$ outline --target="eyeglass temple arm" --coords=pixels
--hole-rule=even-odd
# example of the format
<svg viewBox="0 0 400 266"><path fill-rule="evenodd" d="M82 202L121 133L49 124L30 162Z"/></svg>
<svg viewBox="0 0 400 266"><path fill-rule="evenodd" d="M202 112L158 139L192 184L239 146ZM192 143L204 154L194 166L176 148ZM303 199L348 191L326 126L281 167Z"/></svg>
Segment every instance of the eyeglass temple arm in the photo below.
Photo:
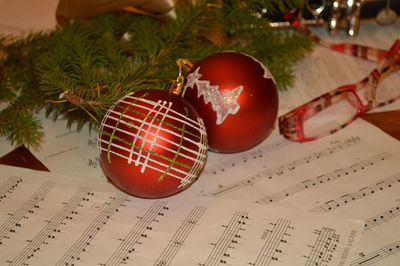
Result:
<svg viewBox="0 0 400 266"><path fill-rule="evenodd" d="M376 67L368 76L368 77L363 81L369 85L365 89L364 96L368 103L368 107L371 108L376 107L378 104L376 100L376 93L377 85L383 74L390 70L395 66L400 64L400 36L399 36L388 51L382 60L378 63Z"/></svg>
<svg viewBox="0 0 400 266"><path fill-rule="evenodd" d="M377 65L375 69L360 83L363 84L373 82L371 86L367 87L365 91L366 96L365 96L367 100L373 102L371 103L376 103L375 97L376 93L376 88L379 81L382 75L397 65L400 65L400 35L394 43L391 48L387 51L382 59ZM334 91L326 93L314 99L310 102L302 106L301 108L304 109L306 108L315 110L315 112L306 112L308 116L302 115L302 119L305 120L315 115L320 111L325 109L331 105L335 95L346 89L355 85L356 84L348 84L350 85L345 85Z"/></svg>
<svg viewBox="0 0 400 266"><path fill-rule="evenodd" d="M379 62L384 58L388 51L385 50L357 44L351 43L331 43L320 38L315 34L309 30L309 29L306 25L302 24L298 17L288 11L283 17L289 22L291 26L297 30L305 33L312 37L313 41L317 44L332 50L338 52L352 56L375 62Z"/></svg>

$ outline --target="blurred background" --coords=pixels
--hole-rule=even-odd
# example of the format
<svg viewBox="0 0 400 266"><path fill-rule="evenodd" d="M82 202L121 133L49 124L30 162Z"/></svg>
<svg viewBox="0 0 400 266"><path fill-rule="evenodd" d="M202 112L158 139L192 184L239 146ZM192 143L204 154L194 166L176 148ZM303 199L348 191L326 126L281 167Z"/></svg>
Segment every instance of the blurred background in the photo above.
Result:
<svg viewBox="0 0 400 266"><path fill-rule="evenodd" d="M25 32L52 29L56 24L55 14L59 0L0 0L0 34L18 34L21 32ZM396 12L397 18L400 13L400 0L305 0L306 5L301 14L304 19L309 20L318 19L323 20L326 25L335 15L332 7L338 4L342 7L341 15L343 21L359 16L361 20L376 20L379 13L386 8ZM283 19L279 16L264 15L275 21L280 21ZM327 26L319 24L322 27Z"/></svg>
<svg viewBox="0 0 400 266"><path fill-rule="evenodd" d="M57 6L58 0L0 0L0 34L17 34L21 32L45 30L53 28L56 24L55 15L55 11Z"/></svg>

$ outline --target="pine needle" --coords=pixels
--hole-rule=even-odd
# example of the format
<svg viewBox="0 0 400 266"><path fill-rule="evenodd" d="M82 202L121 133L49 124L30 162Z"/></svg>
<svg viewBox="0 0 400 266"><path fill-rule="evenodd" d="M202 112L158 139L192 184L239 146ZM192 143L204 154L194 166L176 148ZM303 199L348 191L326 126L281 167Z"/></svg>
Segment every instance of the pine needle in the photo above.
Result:
<svg viewBox="0 0 400 266"><path fill-rule="evenodd" d="M270 70L281 90L287 89L293 81L293 65L313 48L310 38L299 33L278 30L268 27L268 20L255 15L264 10L271 12L280 12L301 6L304 0L234 0L224 1L217 5L212 0L198 0L195 5L183 5L176 9L178 18L164 21L141 15L125 14L121 15L107 14L93 17L89 23L77 20L69 24L60 26L49 32L39 32L20 37L8 45L0 45L0 101L10 102L6 109L0 111L0 135L6 137L11 144L39 147L43 134L40 122L35 117L35 113L45 106L48 115L54 119L61 117L66 118L68 127L74 124L79 129L86 125L92 128L97 126L109 107L126 93L149 89L164 89L171 79L176 79L178 71L175 61L179 58L186 58L193 62L197 62L209 54L224 50L235 50L250 54L265 64ZM0 43L8 37L0 36ZM60 100L60 94L66 98Z"/></svg>

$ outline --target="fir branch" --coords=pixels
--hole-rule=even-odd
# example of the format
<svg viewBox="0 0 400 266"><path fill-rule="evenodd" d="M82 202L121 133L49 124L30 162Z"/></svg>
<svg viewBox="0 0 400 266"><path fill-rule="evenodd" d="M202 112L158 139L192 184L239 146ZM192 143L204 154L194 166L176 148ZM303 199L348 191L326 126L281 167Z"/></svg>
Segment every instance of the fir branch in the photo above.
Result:
<svg viewBox="0 0 400 266"><path fill-rule="evenodd" d="M232 0L223 3L223 8L208 0L202 0L190 5L177 9L177 18L166 22L143 16L123 16L105 15L94 18L90 23L77 22L64 28L52 35L51 46L56 48L41 61L38 67L42 89L48 96L73 95L73 97L64 101L52 100L61 106L52 108L63 110L55 113L63 113L68 117L76 117L79 112L89 120L93 117L99 121L110 105L119 98L129 92L147 89L163 89L169 80L176 78L177 72L176 59L184 57L196 62L209 53L231 48L253 55L270 67L280 89L286 89L293 79L291 65L311 49L311 41L303 35L282 32L268 28L268 21L254 15L255 9L263 6L275 12L301 4L301 0L275 1L244 1ZM220 27L228 34L228 41L219 46L208 41L205 35ZM68 103L80 108L73 109L62 106ZM126 27L123 31L120 27Z"/></svg>
<svg viewBox="0 0 400 266"><path fill-rule="evenodd" d="M12 144L35 147L39 145L41 137L41 125L33 114L42 107L46 106L46 114L55 119L66 118L68 127L76 124L78 131L85 123L91 127L97 127L101 119L110 106L127 93L148 89L164 89L168 82L177 77L178 71L175 61L179 58L186 58L196 63L209 54L223 50L235 50L249 54L257 58L268 67L276 80L279 89L288 89L293 79L293 65L307 53L312 47L311 39L299 33L271 29L268 25L268 20L259 17L259 12L266 8L267 12L280 12L302 5L305 0L232 0L218 2L207 0L199 0L193 5L184 5L177 9L177 18L164 21L140 15L122 15L104 14L85 22L77 20L72 23L59 27L48 33L36 33L17 39L11 45L0 45L0 100L12 103L0 113L0 135L6 136ZM224 41L216 43L211 36L216 33ZM22 130L20 121L25 122L26 128ZM5 39L0 37L1 44Z"/></svg>
<svg viewBox="0 0 400 266"><path fill-rule="evenodd" d="M42 141L44 135L42 123L38 119L34 117L32 113L28 113L24 111L15 112L8 109L8 110L0 112L0 135L4 136L11 145L19 146L24 145L29 148L38 149Z"/></svg>
<svg viewBox="0 0 400 266"><path fill-rule="evenodd" d="M9 104L0 112L0 135L5 137L11 145L24 145L35 149L39 148L41 142L44 134L41 122L33 115L44 105L44 96L39 88L36 75L32 75L35 73L35 64L37 60L44 52L47 48L46 43L47 33L41 32L34 34L30 34L21 38L16 39L10 36L3 37L0 49L2 56L0 60L0 100Z"/></svg>

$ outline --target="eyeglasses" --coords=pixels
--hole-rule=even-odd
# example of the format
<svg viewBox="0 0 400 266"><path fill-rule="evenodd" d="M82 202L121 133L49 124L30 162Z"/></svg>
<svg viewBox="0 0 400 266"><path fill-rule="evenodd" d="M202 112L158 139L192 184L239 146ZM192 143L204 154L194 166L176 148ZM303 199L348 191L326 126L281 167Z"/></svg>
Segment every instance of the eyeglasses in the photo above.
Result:
<svg viewBox="0 0 400 266"><path fill-rule="evenodd" d="M384 79L389 79L391 74L395 72L400 65L400 38L399 36L388 52L379 61L375 69L365 78L357 83L342 86L330 92L324 94L307 103L302 105L279 117L279 125L280 133L289 139L302 142L314 140L333 133L345 127L359 117L373 108L382 106L391 103L400 98L400 83L397 87L380 86Z"/></svg>

